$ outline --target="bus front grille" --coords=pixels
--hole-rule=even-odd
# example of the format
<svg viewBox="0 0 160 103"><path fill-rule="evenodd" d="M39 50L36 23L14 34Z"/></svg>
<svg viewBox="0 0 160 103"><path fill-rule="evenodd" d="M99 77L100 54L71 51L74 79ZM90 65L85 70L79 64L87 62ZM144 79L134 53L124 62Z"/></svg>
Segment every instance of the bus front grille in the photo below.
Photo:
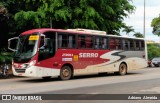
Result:
<svg viewBox="0 0 160 103"><path fill-rule="evenodd" d="M27 69L16 69L14 70L18 73L25 73L25 70Z"/></svg>

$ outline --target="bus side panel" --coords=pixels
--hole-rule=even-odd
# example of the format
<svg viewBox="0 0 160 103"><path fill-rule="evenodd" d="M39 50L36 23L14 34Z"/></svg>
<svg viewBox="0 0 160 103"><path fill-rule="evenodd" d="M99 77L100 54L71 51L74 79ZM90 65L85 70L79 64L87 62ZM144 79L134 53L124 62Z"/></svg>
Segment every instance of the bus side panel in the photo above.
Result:
<svg viewBox="0 0 160 103"><path fill-rule="evenodd" d="M119 71L119 66L122 62L126 63L128 70L139 69L146 67L147 67L147 63L145 59L143 57L143 53L144 55L143 51L112 51L105 53L99 57L102 59L102 58L105 59L105 58L109 60L110 61L104 62L99 64L89 65L87 67L83 69L78 69L74 71L75 76L76 75L91 74L95 73L110 72L114 72Z"/></svg>
<svg viewBox="0 0 160 103"><path fill-rule="evenodd" d="M107 62L110 60L108 59L105 58L105 59L99 57L103 54L109 52L109 50L59 50L59 54L63 55L61 56L62 62L61 61L62 65L63 65L67 63L72 64L75 70L80 69L85 69L87 66L99 64L106 62Z"/></svg>
<svg viewBox="0 0 160 103"><path fill-rule="evenodd" d="M124 62L127 64L128 70L137 69L143 68L147 66L146 63L147 63L143 57L144 51L128 51L116 50L112 51L106 50L88 50L66 49L58 49L55 56L52 58L42 61L41 62L41 63L36 66L38 66L42 67L42 69L48 68L53 69L57 69L59 72L52 72L51 76L56 76L60 74L60 70L65 64L70 64L73 66L74 74L75 75L76 75L95 74L105 72L114 72L119 70L119 67L120 63Z"/></svg>

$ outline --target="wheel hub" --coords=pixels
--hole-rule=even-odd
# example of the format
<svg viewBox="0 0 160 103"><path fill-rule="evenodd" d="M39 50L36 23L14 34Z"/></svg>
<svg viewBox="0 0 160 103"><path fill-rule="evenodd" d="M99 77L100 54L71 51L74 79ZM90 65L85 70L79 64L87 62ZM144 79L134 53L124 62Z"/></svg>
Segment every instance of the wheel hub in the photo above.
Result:
<svg viewBox="0 0 160 103"><path fill-rule="evenodd" d="M69 75L69 71L66 69L64 69L62 73L64 77L70 76Z"/></svg>

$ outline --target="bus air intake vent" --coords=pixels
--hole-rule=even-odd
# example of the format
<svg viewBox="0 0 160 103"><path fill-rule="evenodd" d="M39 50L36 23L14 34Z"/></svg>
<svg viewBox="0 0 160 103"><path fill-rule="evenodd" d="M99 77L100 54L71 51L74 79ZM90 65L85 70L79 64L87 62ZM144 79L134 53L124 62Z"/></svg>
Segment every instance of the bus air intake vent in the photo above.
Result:
<svg viewBox="0 0 160 103"><path fill-rule="evenodd" d="M18 73L25 73L25 70L27 69L16 69L14 70Z"/></svg>

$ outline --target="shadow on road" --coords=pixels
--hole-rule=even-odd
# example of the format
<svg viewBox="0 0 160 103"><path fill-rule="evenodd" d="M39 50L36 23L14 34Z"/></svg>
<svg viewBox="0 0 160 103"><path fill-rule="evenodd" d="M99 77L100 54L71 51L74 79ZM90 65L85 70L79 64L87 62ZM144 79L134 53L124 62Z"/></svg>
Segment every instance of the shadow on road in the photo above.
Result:
<svg viewBox="0 0 160 103"><path fill-rule="evenodd" d="M0 75L0 80L9 79L22 78L27 78L25 77L21 77L15 76L12 74L10 74L5 78L1 76Z"/></svg>
<svg viewBox="0 0 160 103"><path fill-rule="evenodd" d="M100 74L89 75L81 76L76 76L70 80L68 81L77 80L86 79L93 78L91 79L97 78L112 77L116 77L121 75L116 75L113 73L108 74L106 73L102 73ZM35 78L37 79L33 78L29 78L24 80L19 80L19 82L26 82L35 83L50 82L60 82L63 81L58 78L52 78L47 80L40 78ZM128 74L124 76L128 76L133 75L138 75L142 73L126 73ZM21 78L20 76L19 78Z"/></svg>

